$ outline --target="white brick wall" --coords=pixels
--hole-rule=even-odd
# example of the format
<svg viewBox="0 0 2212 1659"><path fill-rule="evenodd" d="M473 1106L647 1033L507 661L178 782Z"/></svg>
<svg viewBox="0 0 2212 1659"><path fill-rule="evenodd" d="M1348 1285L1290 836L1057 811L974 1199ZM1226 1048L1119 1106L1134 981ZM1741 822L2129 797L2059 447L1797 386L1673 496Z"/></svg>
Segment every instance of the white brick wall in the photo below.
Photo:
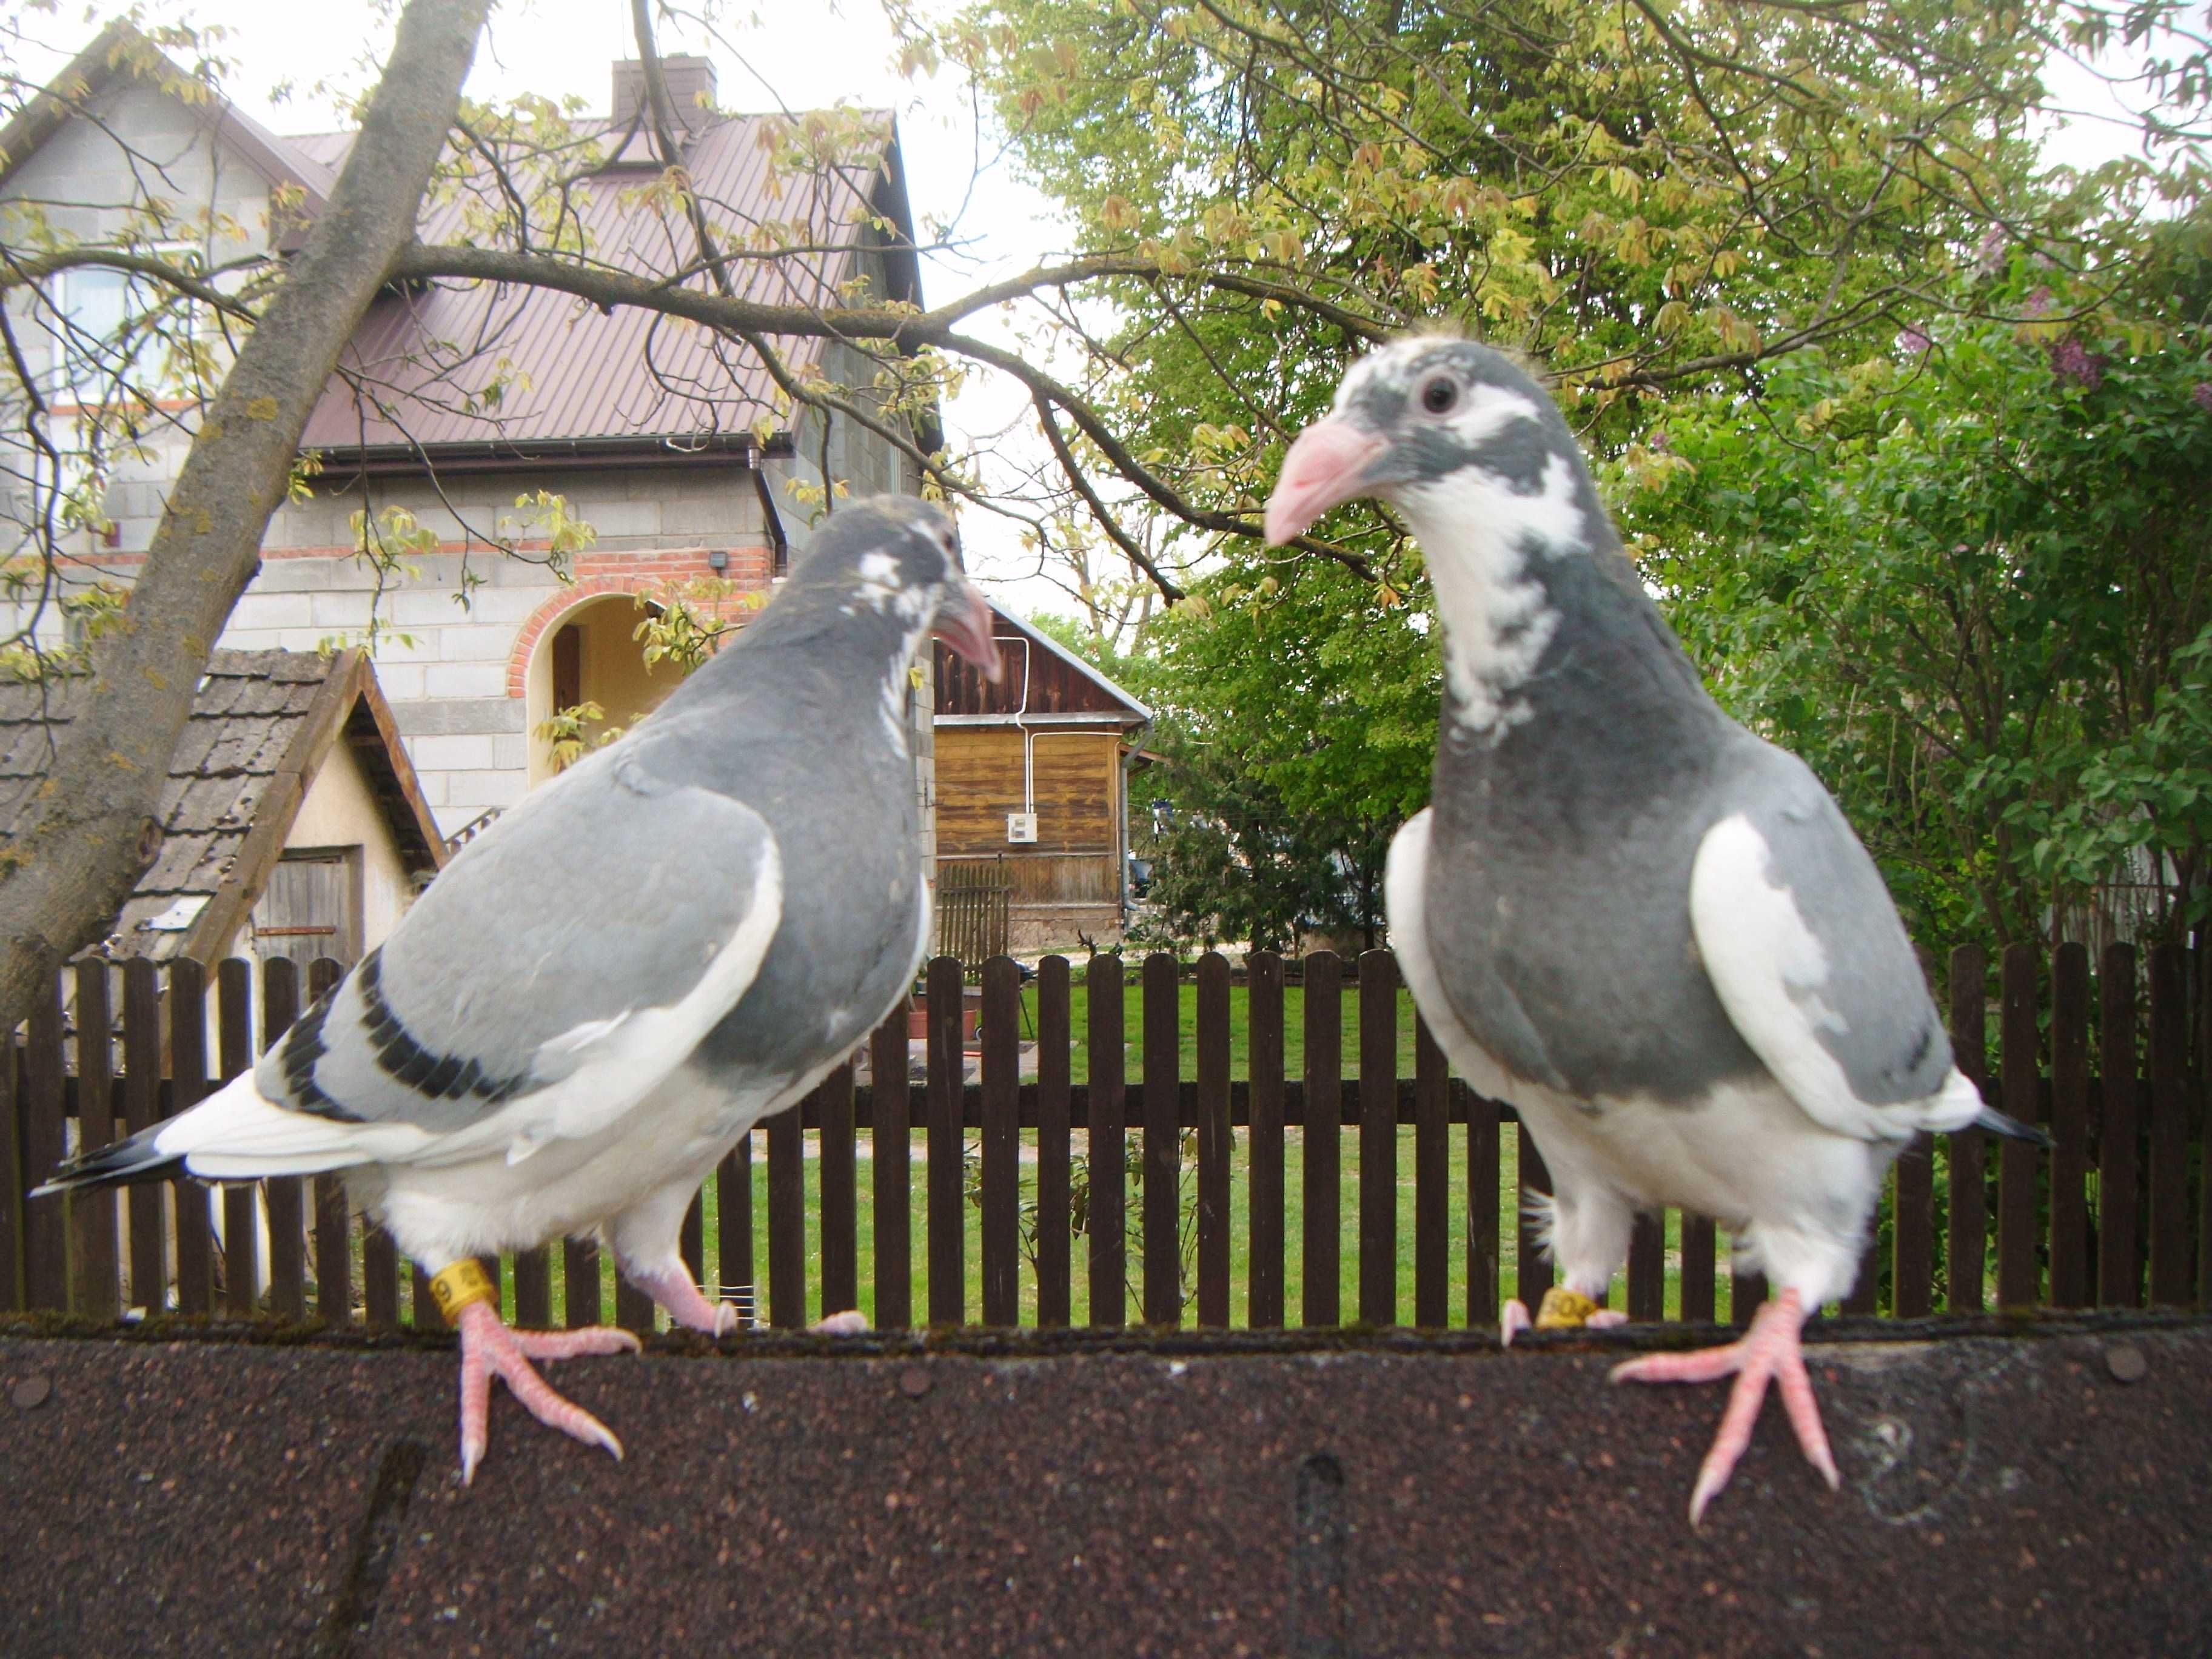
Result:
<svg viewBox="0 0 2212 1659"><path fill-rule="evenodd" d="M424 668L423 696L434 698L487 697L505 696L507 675L505 661L495 663L434 663Z"/></svg>

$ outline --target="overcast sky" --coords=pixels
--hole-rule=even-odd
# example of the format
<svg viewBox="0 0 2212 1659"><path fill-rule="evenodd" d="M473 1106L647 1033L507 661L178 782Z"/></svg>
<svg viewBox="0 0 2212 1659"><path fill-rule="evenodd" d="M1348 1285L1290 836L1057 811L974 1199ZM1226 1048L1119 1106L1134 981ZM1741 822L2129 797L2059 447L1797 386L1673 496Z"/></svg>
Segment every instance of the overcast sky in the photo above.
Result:
<svg viewBox="0 0 2212 1659"><path fill-rule="evenodd" d="M910 82L895 72L893 35L876 0L830 5L802 2L767 10L751 27L726 29L746 58L742 64L715 47L720 101L737 110L818 107L841 102L893 108L899 118L916 216L951 223L960 250L925 262L925 299L934 304L1064 252L1070 236L1052 204L993 155L963 82L954 75ZM333 101L313 90L319 81L356 89L371 82L390 35L392 8L364 0L209 0L185 8L157 0L154 15L188 15L232 30L223 49L237 64L227 89L241 107L280 133L327 130L340 125ZM493 100L526 91L558 98L575 94L593 112L608 107L611 63L635 54L627 6L617 0L510 0L500 7L468 86L472 94ZM2089 113L2052 131L2045 146L2051 158L2087 166L2122 150L2134 137L2101 82L2061 64L2050 76L2057 100ZM963 526L973 566L1005 581L1001 596L1021 609L1066 609L1048 586L1015 579L1024 562L1001 522L971 510ZM955 441L1022 425L1027 400L1017 387L980 374L945 412ZM660 43L668 52L706 47L676 33ZM1014 450L1034 459L1042 442L1033 435ZM989 335L1002 325L985 318L975 330ZM287 82L295 88L287 100L275 95Z"/></svg>

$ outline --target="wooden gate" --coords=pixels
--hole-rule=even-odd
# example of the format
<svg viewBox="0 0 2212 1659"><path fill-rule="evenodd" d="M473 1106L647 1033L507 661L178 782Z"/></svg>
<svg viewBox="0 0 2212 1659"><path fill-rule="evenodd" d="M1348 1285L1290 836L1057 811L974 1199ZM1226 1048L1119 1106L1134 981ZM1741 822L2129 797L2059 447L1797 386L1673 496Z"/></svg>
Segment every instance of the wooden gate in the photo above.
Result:
<svg viewBox="0 0 2212 1659"><path fill-rule="evenodd" d="M939 861L935 911L938 953L975 963L1007 951L1012 872L1004 855L987 859L947 860Z"/></svg>

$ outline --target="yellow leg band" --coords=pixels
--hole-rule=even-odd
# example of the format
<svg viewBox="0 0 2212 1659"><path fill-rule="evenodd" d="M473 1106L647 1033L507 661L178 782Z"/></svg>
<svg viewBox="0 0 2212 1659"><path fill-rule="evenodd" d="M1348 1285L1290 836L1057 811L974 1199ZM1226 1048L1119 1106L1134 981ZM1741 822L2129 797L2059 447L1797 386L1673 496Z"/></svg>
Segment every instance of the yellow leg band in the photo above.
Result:
<svg viewBox="0 0 2212 1659"><path fill-rule="evenodd" d="M500 1295L495 1283L475 1258L464 1258L451 1264L433 1276L429 1281L432 1295L442 1316L449 1325L457 1325L459 1315L467 1305L487 1301L497 1306Z"/></svg>
<svg viewBox="0 0 2212 1659"><path fill-rule="evenodd" d="M1599 1310L1599 1305L1589 1297L1555 1284L1547 1291L1534 1322L1535 1328L1573 1328L1583 1327L1591 1315Z"/></svg>

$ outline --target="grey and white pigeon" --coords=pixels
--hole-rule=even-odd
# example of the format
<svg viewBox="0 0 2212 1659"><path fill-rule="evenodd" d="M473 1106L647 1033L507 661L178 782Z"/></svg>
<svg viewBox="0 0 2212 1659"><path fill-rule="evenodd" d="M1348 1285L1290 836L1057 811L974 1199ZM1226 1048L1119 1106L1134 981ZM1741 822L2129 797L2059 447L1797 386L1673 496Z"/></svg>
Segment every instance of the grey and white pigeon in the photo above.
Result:
<svg viewBox="0 0 2212 1659"><path fill-rule="evenodd" d="M526 798L461 852L392 932L248 1072L190 1111L65 1166L41 1192L188 1174L219 1181L343 1170L352 1191L427 1272L462 1342L460 1464L471 1478L487 1445L489 1379L497 1375L539 1421L621 1455L615 1436L547 1385L529 1362L635 1347L624 1330L509 1331L475 1257L568 1235L601 1237L623 1273L685 1326L719 1335L736 1324L736 1310L703 1297L678 1253L680 1221L707 1172L760 1119L794 1105L908 994L931 923L904 708L915 652L933 630L994 680L1000 665L989 606L963 574L951 523L936 506L896 496L854 504L832 517L775 600L637 728Z"/></svg>
<svg viewBox="0 0 2212 1659"><path fill-rule="evenodd" d="M1421 336L1380 348L1349 371L1329 416L1298 435L1265 514L1269 540L1287 541L1334 504L1371 495L1397 508L1424 550L1443 633L1443 697L1431 803L1395 837L1385 881L1391 938L1420 1011L1472 1085L1514 1105L1554 1178L1546 1238L1564 1273L1540 1323L1618 1322L1596 1310L1627 1251L1634 1215L1673 1205L1716 1218L1734 1231L1741 1263L1766 1272L1775 1290L1741 1340L1714 1351L1638 1358L1613 1375L1650 1382L1739 1378L1690 1503L1694 1523L1743 1453L1769 1379L1776 1378L1803 1453L1832 1486L1838 1481L1799 1346L1807 1315L1850 1289L1886 1169L1917 1133L1973 1125L2034 1136L1989 1107L1956 1066L1910 944L1878 871L1827 792L1799 758L1755 737L1718 708L1625 555L1574 438L1551 398L1505 355L1461 339ZM1508 1341L1528 1312L1516 1301L1500 1319Z"/></svg>

